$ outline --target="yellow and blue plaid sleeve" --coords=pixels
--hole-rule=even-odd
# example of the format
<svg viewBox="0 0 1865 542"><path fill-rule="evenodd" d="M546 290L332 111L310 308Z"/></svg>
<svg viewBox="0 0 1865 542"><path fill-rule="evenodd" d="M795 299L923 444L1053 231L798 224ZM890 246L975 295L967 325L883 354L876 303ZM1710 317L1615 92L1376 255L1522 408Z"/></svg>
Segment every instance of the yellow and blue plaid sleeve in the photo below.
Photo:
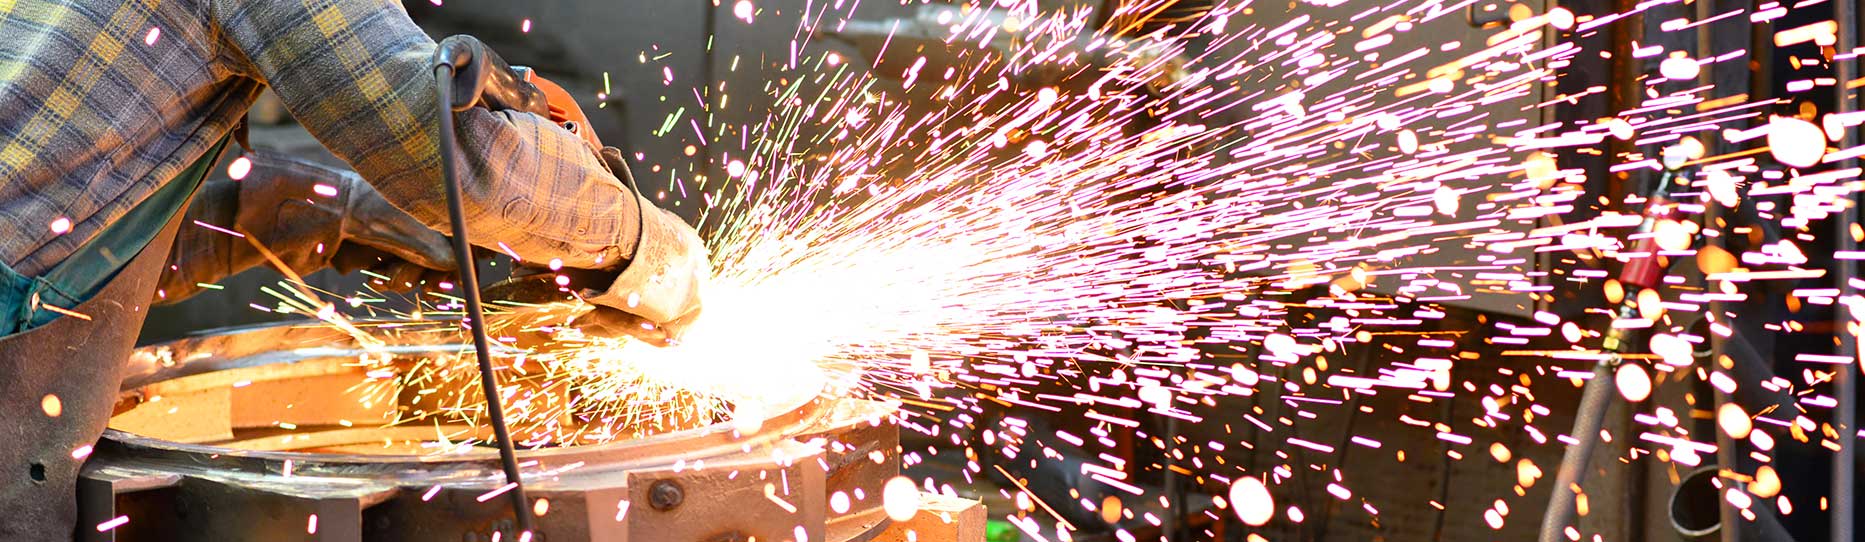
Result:
<svg viewBox="0 0 1865 542"><path fill-rule="evenodd" d="M269 84L294 116L324 145L348 163L390 201L429 226L444 230L447 222L437 143L438 131L435 80L428 66L435 43L413 23L399 5L389 0L213 0L208 12L253 76ZM611 268L632 253L638 226L630 193L575 136L535 114L476 110L460 113L456 125L464 161L461 170L469 230L476 243L535 263L559 258L566 267Z"/></svg>
<svg viewBox="0 0 1865 542"><path fill-rule="evenodd" d="M202 17L201 5L191 0L0 0L0 260L24 275L34 276L58 264L199 158L227 132L259 92L258 82L227 71L211 27Z"/></svg>

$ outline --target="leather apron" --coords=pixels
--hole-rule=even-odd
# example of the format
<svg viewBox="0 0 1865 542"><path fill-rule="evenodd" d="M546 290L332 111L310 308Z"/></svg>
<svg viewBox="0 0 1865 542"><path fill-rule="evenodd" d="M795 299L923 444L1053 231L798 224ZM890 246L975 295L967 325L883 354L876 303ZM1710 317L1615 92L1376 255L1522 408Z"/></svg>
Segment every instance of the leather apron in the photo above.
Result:
<svg viewBox="0 0 1865 542"><path fill-rule="evenodd" d="M29 315L42 311L49 298L84 297L73 306L61 305L48 316L29 316L7 325L26 329L0 338L0 542L71 541L75 529L95 529L96 525L74 525L77 517L76 485L81 467L91 447L104 431L119 395L121 372L145 319L189 199L218 160L224 140L193 165L79 250L76 255L41 277L63 277L66 282L36 284L23 291L24 306L0 306L0 313ZM0 269L0 286L19 286L19 277L9 269ZM1 299L22 300L22 291L9 291ZM56 284L77 285L54 294ZM70 263L78 269L59 274ZM119 255L132 255L125 264Z"/></svg>

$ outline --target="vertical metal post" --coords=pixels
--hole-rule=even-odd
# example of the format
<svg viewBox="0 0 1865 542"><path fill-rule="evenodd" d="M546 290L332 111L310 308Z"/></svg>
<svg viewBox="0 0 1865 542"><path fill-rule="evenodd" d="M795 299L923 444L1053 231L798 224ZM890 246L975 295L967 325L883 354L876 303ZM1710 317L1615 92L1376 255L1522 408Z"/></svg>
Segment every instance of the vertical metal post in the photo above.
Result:
<svg viewBox="0 0 1865 542"><path fill-rule="evenodd" d="M1167 499L1162 526L1163 539L1167 542L1178 542L1182 540L1180 531L1183 527L1182 517L1186 509L1183 503L1184 493L1180 476L1173 469L1176 464L1171 451L1177 448L1177 440L1180 434L1179 418L1166 416L1165 438L1167 445L1163 459L1166 466L1164 474L1164 493Z"/></svg>
<svg viewBox="0 0 1865 542"><path fill-rule="evenodd" d="M1856 408L1858 363L1837 366L1834 390L1837 401L1832 422L1838 434L1839 449L1834 456L1831 496L1831 540L1854 540L1854 504L1857 415ZM1834 20L1838 22L1835 56L1851 54L1856 46L1856 6L1853 0L1833 0ZM1855 101L1851 96L1850 82L1856 77L1856 58L1837 59L1834 66L1837 82L1835 114L1843 115L1854 110ZM1838 338L1838 354L1856 359L1859 355L1857 340L1847 325L1853 320L1852 309L1844 304L1835 304L1835 333ZM1851 195L1851 205L1836 223L1837 251L1855 251L1858 245L1850 229L1858 223L1860 195L1856 192ZM1857 275L1857 265L1853 259L1836 260L1836 286L1843 292ZM1844 129L1839 148L1849 148L1854 145L1853 129ZM1842 169L1853 167L1855 160L1847 159L1836 166Z"/></svg>
<svg viewBox="0 0 1865 542"><path fill-rule="evenodd" d="M1718 497L1719 527L1718 533L1720 542L1739 542L1741 529L1747 522L1725 496L1730 489L1741 485L1736 478L1738 458L1735 448L1739 442L1719 427L1715 430L1716 456L1718 467L1717 477L1722 481ZM1722 406L1730 401L1729 397L1722 390L1713 389L1712 412L1719 412ZM1716 364L1719 357L1712 359L1712 364Z"/></svg>
<svg viewBox="0 0 1865 542"><path fill-rule="evenodd" d="M1736 455L1733 450L1734 441L1718 427L1715 431L1717 474L1727 488L1732 478L1726 475L1735 468ZM1728 233L1727 220L1719 204L1711 203L1704 217L1704 229L1717 229L1717 235L1704 237L1705 245L1721 247L1726 243ZM1734 542L1737 538L1734 520L1738 519L1733 506L1718 498L1719 538L1724 542ZM1706 24L1696 29L1697 41L1696 59L1708 58L1715 53L1710 49L1709 28ZM1722 358L1725 350L1725 337L1712 331L1707 336L1710 348L1709 359L1712 367ZM1725 302L1713 299L1708 305L1705 317L1713 326L1725 318ZM1722 391L1711 388L1712 396L1710 411L1717 412L1728 399ZM1711 15L1712 9L1708 0L1699 0L1696 4L1696 14L1699 20L1707 20ZM1698 81L1699 85L1709 85L1713 79L1710 68L1699 72ZM1703 283L1706 289L1715 288L1706 275ZM1751 50L1750 55L1756 54L1756 50Z"/></svg>

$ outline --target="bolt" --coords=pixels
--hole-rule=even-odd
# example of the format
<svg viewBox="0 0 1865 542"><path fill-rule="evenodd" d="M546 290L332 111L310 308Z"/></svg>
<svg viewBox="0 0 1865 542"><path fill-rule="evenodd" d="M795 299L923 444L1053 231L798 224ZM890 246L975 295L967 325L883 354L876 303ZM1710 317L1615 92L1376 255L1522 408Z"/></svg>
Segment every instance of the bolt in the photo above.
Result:
<svg viewBox="0 0 1865 542"><path fill-rule="evenodd" d="M683 502L684 494L680 486L672 480L658 480L649 487L649 503L652 508L659 511L668 511L678 506Z"/></svg>

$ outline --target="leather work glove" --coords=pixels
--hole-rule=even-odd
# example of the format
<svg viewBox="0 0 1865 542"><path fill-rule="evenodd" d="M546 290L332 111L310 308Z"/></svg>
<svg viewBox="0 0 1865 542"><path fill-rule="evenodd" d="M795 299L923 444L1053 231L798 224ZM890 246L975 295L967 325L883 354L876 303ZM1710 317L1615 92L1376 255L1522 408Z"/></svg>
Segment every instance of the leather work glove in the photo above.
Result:
<svg viewBox="0 0 1865 542"><path fill-rule="evenodd" d="M240 181L210 180L190 206L189 219L242 233L265 247L294 272L303 275L330 266L345 274L364 268L388 278L372 280L379 289L402 291L447 280L456 266L448 239L389 203L357 174L273 152L250 152L251 172ZM251 267L266 265L266 260L247 240L189 223L170 256L170 266L162 281L162 293L169 302L195 294L203 283L211 283Z"/></svg>
<svg viewBox="0 0 1865 542"><path fill-rule="evenodd" d="M687 328L701 313L701 293L711 275L709 253L694 228L675 214L655 207L637 188L620 151L610 146L599 152L606 166L634 192L640 225L631 259L620 267L603 272L579 272L567 270L559 276L574 277L575 287L581 290L580 298L590 304L581 306L570 323L586 333L611 336L628 335L659 346L676 343ZM517 297L533 297L537 292L533 289L531 294L519 293ZM513 291L535 288L519 285ZM525 282L524 277L511 282Z"/></svg>
<svg viewBox="0 0 1865 542"><path fill-rule="evenodd" d="M634 257L608 287L586 298L598 308L576 320L580 326L601 328L630 335L658 345L675 344L689 325L701 314L701 293L711 274L709 253L694 229L673 213L653 207L642 197L642 234Z"/></svg>

